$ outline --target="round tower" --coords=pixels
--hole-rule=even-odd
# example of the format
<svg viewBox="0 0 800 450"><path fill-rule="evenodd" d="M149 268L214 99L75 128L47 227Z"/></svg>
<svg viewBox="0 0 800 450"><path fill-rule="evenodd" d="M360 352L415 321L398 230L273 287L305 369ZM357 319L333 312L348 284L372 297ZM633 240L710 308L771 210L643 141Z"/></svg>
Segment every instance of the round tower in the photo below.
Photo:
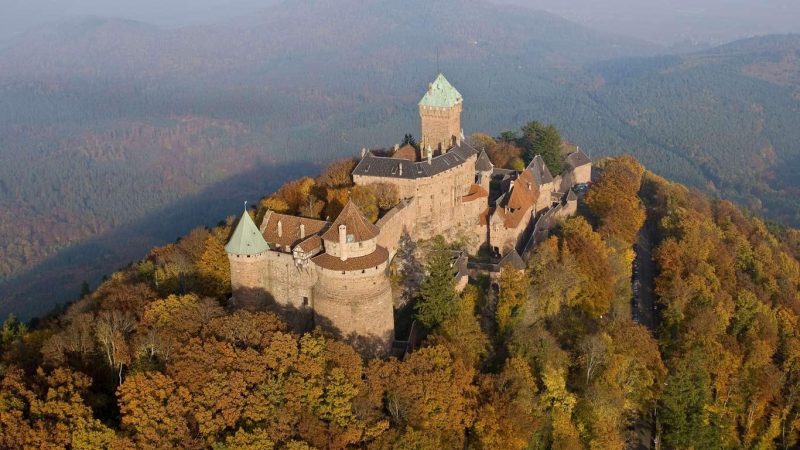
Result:
<svg viewBox="0 0 800 450"><path fill-rule="evenodd" d="M387 273L389 254L387 249L376 244L379 229L365 218L351 201L345 207L336 220L322 236L325 252L311 259L318 267L318 281L314 288L314 305L315 323L334 332L344 338L355 340L361 348L380 351L388 349L394 337L393 305L390 282Z"/></svg>
<svg viewBox="0 0 800 450"><path fill-rule="evenodd" d="M461 126L462 96L449 82L441 72L429 86L428 90L418 104L421 123L421 136L420 143L422 148L429 146L440 152L445 152L455 145L456 141L460 138L462 130Z"/></svg>
<svg viewBox="0 0 800 450"><path fill-rule="evenodd" d="M266 304L267 296L264 282L267 254L269 247L247 211L245 210L225 248L230 263L231 281L233 295L230 301L233 306L240 308L252 310L260 309Z"/></svg>

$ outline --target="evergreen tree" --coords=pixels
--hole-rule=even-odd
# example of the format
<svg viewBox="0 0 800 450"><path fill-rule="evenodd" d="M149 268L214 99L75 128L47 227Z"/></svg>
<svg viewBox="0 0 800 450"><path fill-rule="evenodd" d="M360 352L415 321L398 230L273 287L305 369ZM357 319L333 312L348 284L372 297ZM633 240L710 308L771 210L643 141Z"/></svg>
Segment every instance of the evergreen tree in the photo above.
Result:
<svg viewBox="0 0 800 450"><path fill-rule="evenodd" d="M527 165L536 155L540 155L551 173L556 174L561 173L563 167L561 151L561 147L562 139L556 127L552 125L545 125L537 121L531 121L522 127L522 133L521 144L525 151L525 161Z"/></svg>
<svg viewBox="0 0 800 450"><path fill-rule="evenodd" d="M416 141L413 135L409 133L408 133L404 135L403 143L400 146L409 145L418 149L418 146Z"/></svg>
<svg viewBox="0 0 800 450"><path fill-rule="evenodd" d="M689 358L683 360L668 379L665 391L661 400L661 412L659 416L664 429L664 442L670 448L719 448L712 444L715 434L710 422L708 403L711 397L711 382L709 374L705 368L707 363L700 354L696 353ZM701 443L713 445L701 445Z"/></svg>
<svg viewBox="0 0 800 450"><path fill-rule="evenodd" d="M422 283L420 291L422 297L416 305L416 317L427 329L432 329L445 320L455 315L458 311L457 296L455 289L455 280L452 272L450 252L442 236L437 236L432 243L432 247L427 257L426 264L427 275Z"/></svg>

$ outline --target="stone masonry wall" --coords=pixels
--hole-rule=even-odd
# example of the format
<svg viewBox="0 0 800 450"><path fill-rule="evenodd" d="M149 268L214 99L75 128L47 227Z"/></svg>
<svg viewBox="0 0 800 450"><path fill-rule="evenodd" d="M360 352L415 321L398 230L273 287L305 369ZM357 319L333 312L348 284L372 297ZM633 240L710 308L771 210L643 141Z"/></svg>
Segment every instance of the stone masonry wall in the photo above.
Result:
<svg viewBox="0 0 800 450"><path fill-rule="evenodd" d="M278 309L292 313L292 318L296 318L291 325L296 329L303 329L310 319L314 293L313 288L318 279L316 266L310 263L303 267L297 267L291 254L268 251L264 271L264 287L274 301Z"/></svg>
<svg viewBox="0 0 800 450"><path fill-rule="evenodd" d="M319 281L314 290L314 307L315 323L338 333L346 339L356 335L378 342L387 347L393 339L394 328L393 307L390 282L386 272L387 263L383 263L376 269L367 270L363 273L356 271L343 273L338 271L319 270Z"/></svg>
<svg viewBox="0 0 800 450"><path fill-rule="evenodd" d="M587 183L591 180L591 172L592 164L587 164L574 169L573 172L574 181L576 184Z"/></svg>
<svg viewBox="0 0 800 450"><path fill-rule="evenodd" d="M389 251L389 259L391 260L396 252L402 235L406 232L411 236L413 236L417 216L416 211L415 200L412 198L405 202L402 202L383 216L376 224L381 231L378 237L378 245L382 246Z"/></svg>
<svg viewBox="0 0 800 450"><path fill-rule="evenodd" d="M250 256L228 254L231 272L231 279L233 298L233 303L237 307L249 310L256 310L264 307L267 297L264 284L264 277L267 271L266 264L267 252L258 255Z"/></svg>
<svg viewBox="0 0 800 450"><path fill-rule="evenodd" d="M459 136L461 132L461 124L460 120L462 105L458 104L450 108L441 108L420 106L421 130L421 141L425 146L429 145L434 149L442 150L450 148L453 144L452 140L454 136Z"/></svg>
<svg viewBox="0 0 800 450"><path fill-rule="evenodd" d="M438 234L447 235L457 231L469 232L478 218L471 207L465 205L461 199L468 191L475 178L474 168L476 156L472 156L465 162L451 169L431 177L419 179L399 179L387 177L353 176L356 185L366 185L374 183L390 183L398 186L399 196L406 199L413 198L414 213L407 212L403 217L411 237L415 239L428 239ZM389 247L379 240L379 244Z"/></svg>

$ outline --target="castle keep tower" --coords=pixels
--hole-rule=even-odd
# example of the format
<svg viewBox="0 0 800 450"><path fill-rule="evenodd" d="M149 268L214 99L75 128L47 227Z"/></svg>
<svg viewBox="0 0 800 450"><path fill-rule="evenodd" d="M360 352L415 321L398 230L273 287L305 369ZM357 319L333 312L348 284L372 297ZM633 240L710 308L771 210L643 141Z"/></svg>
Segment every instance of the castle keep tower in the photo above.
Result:
<svg viewBox="0 0 800 450"><path fill-rule="evenodd" d="M267 296L264 286L264 276L266 272L266 263L269 247L247 211L244 211L230 239L225 248L230 264L233 296L232 300L237 307L252 310L258 309L264 304Z"/></svg>
<svg viewBox="0 0 800 450"><path fill-rule="evenodd" d="M420 144L423 150L430 146L434 151L445 152L455 145L456 141L460 138L462 130L461 125L462 96L449 82L441 72L429 86L428 90L418 104L421 121L421 135Z"/></svg>
<svg viewBox="0 0 800 450"><path fill-rule="evenodd" d="M368 340L371 346L385 349L390 345L394 336L393 308L390 282L386 274L389 256L387 249L376 244L380 230L363 216L354 203L349 202L334 222L322 236L325 252L313 257L312 261L318 266L319 279L314 288L314 304L315 322L323 327L340 333L342 337L349 338L355 336Z"/></svg>

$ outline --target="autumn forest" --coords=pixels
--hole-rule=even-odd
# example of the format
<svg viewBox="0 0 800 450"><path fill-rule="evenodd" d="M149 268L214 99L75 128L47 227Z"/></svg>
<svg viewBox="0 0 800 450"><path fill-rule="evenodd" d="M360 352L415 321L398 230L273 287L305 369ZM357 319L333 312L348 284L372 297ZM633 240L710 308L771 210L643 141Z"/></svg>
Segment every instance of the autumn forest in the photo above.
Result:
<svg viewBox="0 0 800 450"><path fill-rule="evenodd" d="M9 317L0 331L0 448L424 449L619 449L638 441L642 431L665 448L686 449L727 448L796 449L800 435L800 230L770 225L733 205L653 175L631 156L600 160L597 180L579 203L579 216L565 220L531 255L524 272L505 266L495 284L479 276L457 295L451 278L442 276L444 241L419 242L418 261L394 268L393 283L408 296L425 336L400 358L364 358L349 343L316 329L300 334L291 331L281 313L233 311L226 307L231 282L223 246L231 232L231 220L212 228L199 228L120 271L63 310L25 325ZM258 222L265 208L282 207L300 215L324 214L347 192L350 161L332 164L321 176L288 183L250 212ZM651 238L656 308L654 323L637 323L631 282L643 232ZM394 201L392 192L361 192L360 207L380 212ZM494 158L508 152L514 145L495 142Z"/></svg>

